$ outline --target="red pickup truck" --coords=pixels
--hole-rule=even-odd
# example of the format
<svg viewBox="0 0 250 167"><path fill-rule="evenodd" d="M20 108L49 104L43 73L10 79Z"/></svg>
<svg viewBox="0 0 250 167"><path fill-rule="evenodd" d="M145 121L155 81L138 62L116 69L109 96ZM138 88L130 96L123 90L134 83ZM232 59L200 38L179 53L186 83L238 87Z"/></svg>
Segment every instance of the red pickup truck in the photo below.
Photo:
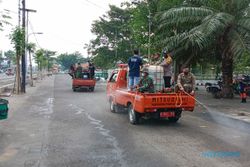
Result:
<svg viewBox="0 0 250 167"><path fill-rule="evenodd" d="M107 88L107 96L110 103L110 108L111 112L116 112L120 107L124 107L128 110L129 120L131 124L138 124L141 117L149 117L159 119L163 119L167 118L170 122L177 122L181 116L182 111L193 111L195 106L195 99L190 95L183 93L174 93L176 92L168 93L157 92L153 93L142 93L135 91L128 91L127 86L127 65L120 65L119 69L113 71L108 81Z"/></svg>
<svg viewBox="0 0 250 167"><path fill-rule="evenodd" d="M72 88L74 92L78 90L79 89L87 89L92 92L93 92L96 84L96 80L94 78L90 78L88 73L83 73L83 77L81 78L73 78L72 81Z"/></svg>

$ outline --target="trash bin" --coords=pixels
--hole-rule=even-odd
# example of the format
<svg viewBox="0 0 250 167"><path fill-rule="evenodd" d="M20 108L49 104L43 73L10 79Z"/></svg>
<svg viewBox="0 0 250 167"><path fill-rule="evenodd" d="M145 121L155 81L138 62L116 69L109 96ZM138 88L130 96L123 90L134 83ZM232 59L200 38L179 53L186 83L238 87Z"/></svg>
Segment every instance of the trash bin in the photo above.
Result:
<svg viewBox="0 0 250 167"><path fill-rule="evenodd" d="M8 115L8 101L4 99L0 99L0 120L7 119Z"/></svg>

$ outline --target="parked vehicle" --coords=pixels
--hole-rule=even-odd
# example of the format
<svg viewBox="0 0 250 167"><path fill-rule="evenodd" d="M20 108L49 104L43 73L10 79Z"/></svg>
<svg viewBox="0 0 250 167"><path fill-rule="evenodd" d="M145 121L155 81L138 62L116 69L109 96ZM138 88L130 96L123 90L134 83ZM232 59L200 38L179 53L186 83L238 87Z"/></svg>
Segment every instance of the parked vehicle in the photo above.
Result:
<svg viewBox="0 0 250 167"><path fill-rule="evenodd" d="M121 64L118 69L113 71L108 81L107 88L107 97L110 104L110 108L111 112L117 112L121 107L127 109L129 114L129 120L131 124L138 124L140 119L140 118L147 117L159 119L167 119L172 122L177 122L181 116L182 111L193 111L195 106L195 101L194 97L188 94L181 92L177 93L173 92L167 93L160 92L150 93L141 93L137 91L128 91L127 86L127 65Z"/></svg>
<svg viewBox="0 0 250 167"><path fill-rule="evenodd" d="M13 70L10 68L8 68L5 73L7 76L13 76L14 74Z"/></svg>

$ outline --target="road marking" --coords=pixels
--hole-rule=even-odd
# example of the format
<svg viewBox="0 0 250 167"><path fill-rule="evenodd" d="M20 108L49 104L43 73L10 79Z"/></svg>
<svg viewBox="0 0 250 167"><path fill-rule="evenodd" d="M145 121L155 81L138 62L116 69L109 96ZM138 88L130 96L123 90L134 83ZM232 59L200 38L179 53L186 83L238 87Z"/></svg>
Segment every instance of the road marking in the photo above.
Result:
<svg viewBox="0 0 250 167"><path fill-rule="evenodd" d="M116 155L116 158L119 162L121 166L122 167L126 167L128 166L126 162L123 157L122 149L120 148L117 140L114 136L110 134L110 130L106 129L102 123L102 121L95 118L92 115L85 111L86 110L75 105L70 104L69 106L73 109L77 111L78 112L74 114L80 113L84 113L88 120L90 120L90 124L95 125L95 127L101 135L105 137L107 141L111 142L114 148L113 153L117 154Z"/></svg>
<svg viewBox="0 0 250 167"><path fill-rule="evenodd" d="M202 128L207 128L209 126L199 126Z"/></svg>

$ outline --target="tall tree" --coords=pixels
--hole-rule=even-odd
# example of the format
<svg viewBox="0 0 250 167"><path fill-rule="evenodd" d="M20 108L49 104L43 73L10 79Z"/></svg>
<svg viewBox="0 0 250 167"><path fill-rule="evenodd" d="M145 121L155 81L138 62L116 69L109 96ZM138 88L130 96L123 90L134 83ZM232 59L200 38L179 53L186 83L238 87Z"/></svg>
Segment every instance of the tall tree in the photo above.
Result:
<svg viewBox="0 0 250 167"><path fill-rule="evenodd" d="M20 82L21 84L20 69L20 58L24 49L26 49L22 47L25 46L23 43L25 40L24 41L25 36L24 31L22 28L18 27L16 27L12 33L10 37L11 39L11 41L14 46L16 54L16 91L18 95L20 92L21 86Z"/></svg>
<svg viewBox="0 0 250 167"><path fill-rule="evenodd" d="M78 52L70 54L66 53L62 54L57 57L56 60L63 68L65 71L65 69L69 69L71 65L78 63L83 63L87 61L87 60L83 58L83 56L79 53Z"/></svg>
<svg viewBox="0 0 250 167"><path fill-rule="evenodd" d="M91 28L92 33L96 35L96 38L90 42L88 46L89 52L93 55L93 59L95 64L103 68L110 68L114 66L116 62L120 60L126 63L128 59L132 52L132 51L135 46L134 40L132 40L131 34L131 30L129 26L130 17L131 17L129 8L125 8L125 9L114 6L110 6L110 9L107 14L101 17L100 20L96 20L92 25L92 30ZM104 61L100 61L102 58Z"/></svg>
<svg viewBox="0 0 250 167"><path fill-rule="evenodd" d="M26 47L28 51L29 55L29 61L30 75L30 85L33 86L33 72L32 59L32 55L35 51L36 47L35 43L28 43Z"/></svg>
<svg viewBox="0 0 250 167"><path fill-rule="evenodd" d="M198 55L206 50L210 51L214 48L218 49L222 60L222 69L223 89L222 91L225 98L229 98L233 97L232 81L233 63L234 58L241 56L245 52L250 51L250 13L249 0L218 0L220 1L212 0L203 1L201 0L187 0L183 6L177 8L173 8L162 13L160 23L160 28L173 32L171 36L167 37L164 43L170 50L174 49L179 50L190 50Z"/></svg>

